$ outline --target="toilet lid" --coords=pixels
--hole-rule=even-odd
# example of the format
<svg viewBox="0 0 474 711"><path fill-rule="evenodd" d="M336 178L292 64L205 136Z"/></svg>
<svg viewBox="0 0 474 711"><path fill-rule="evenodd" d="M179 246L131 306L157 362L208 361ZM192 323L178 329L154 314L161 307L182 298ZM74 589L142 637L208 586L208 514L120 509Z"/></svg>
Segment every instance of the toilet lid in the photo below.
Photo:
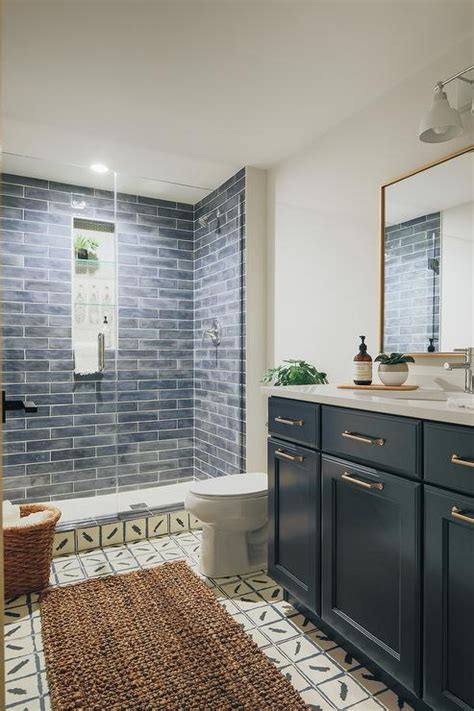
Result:
<svg viewBox="0 0 474 711"><path fill-rule="evenodd" d="M205 480L200 480L192 482L189 487L189 492L201 496L228 497L254 497L265 496L267 493L267 473L248 473L209 478Z"/></svg>

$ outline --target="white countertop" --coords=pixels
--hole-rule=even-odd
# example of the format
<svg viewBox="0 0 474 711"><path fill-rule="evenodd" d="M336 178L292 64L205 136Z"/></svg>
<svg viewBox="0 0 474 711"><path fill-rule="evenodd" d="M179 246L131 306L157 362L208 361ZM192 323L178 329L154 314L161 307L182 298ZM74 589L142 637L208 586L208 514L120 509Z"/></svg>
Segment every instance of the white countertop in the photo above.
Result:
<svg viewBox="0 0 474 711"><path fill-rule="evenodd" d="M262 386L262 393L268 397L272 396L363 410L428 420L464 425L474 427L474 410L460 407L441 401L397 399L389 397L385 394L378 396L367 391L342 390L332 385L301 385L299 386ZM418 397L425 391L420 388L413 397ZM407 398L411 395L408 391Z"/></svg>

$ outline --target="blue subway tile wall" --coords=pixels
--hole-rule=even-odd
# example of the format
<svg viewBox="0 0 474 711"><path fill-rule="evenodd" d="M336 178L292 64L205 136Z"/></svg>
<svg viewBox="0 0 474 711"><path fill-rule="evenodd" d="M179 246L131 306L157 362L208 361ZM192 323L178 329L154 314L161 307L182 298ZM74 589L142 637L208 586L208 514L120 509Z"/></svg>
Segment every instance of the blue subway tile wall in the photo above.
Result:
<svg viewBox="0 0 474 711"><path fill-rule="evenodd" d="M440 213L433 213L385 228L384 247L385 265L384 342L385 350L401 352L426 352L429 345L429 338L433 337L436 350L439 350L439 336L440 280L439 271L440 249ZM438 260L438 273L431 268L433 258Z"/></svg>
<svg viewBox="0 0 474 711"><path fill-rule="evenodd" d="M195 205L194 271L195 280L194 289L194 409L195 417L194 458L195 474L197 478L245 472L245 217L245 170L243 169L212 193ZM218 319L222 332L222 344L216 348L204 334L211 326L214 319ZM207 224L201 226L199 218L205 218Z"/></svg>
<svg viewBox="0 0 474 711"><path fill-rule="evenodd" d="M35 400L39 413L25 417L20 413L9 413L4 429L4 496L14 501L44 501L113 493L117 471L119 490L126 491L191 479L195 473L201 477L241 471L245 468L244 417L244 355L245 171L240 172L196 206L119 193L115 212L112 192L16 175L3 175L3 242L1 252L3 274L4 386L8 397ZM100 376L74 377L71 332L71 262L72 220L73 216L115 220L118 245L119 279L119 340L117 353L108 351L106 369ZM202 330L211 315L222 319L223 339L216 366L214 350L202 342ZM197 218L210 212L209 228L200 228Z"/></svg>
<svg viewBox="0 0 474 711"><path fill-rule="evenodd" d="M116 221L119 269L119 337L116 372L114 352L107 352L107 368L101 376L74 377L71 332L71 250L73 216L114 220L114 195L107 191L4 174L2 187L4 208L2 257L3 269L4 380L7 397L35 400L39 413L25 417L10 412L4 427L4 496L15 501L42 501L115 492L116 470L120 491L191 479L193 475L193 206L127 194L118 194ZM74 201L85 203L80 210L73 206Z"/></svg>

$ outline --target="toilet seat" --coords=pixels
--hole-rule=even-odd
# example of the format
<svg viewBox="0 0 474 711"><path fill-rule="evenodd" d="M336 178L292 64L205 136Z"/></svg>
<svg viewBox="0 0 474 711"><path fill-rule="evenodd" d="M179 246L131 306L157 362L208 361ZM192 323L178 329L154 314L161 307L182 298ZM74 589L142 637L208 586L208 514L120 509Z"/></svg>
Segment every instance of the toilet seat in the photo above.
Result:
<svg viewBox="0 0 474 711"><path fill-rule="evenodd" d="M260 498L267 496L268 491L267 478L267 473L257 472L259 473L248 473L209 478L204 480L198 480L191 483L189 487L189 493L204 499L230 499L235 500Z"/></svg>

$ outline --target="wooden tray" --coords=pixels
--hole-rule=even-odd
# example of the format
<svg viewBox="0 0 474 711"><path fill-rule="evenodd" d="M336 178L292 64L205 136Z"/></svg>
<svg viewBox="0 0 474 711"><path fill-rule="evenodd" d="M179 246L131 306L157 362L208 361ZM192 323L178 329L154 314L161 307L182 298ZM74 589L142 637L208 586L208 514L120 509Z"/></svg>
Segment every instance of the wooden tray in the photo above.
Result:
<svg viewBox="0 0 474 711"><path fill-rule="evenodd" d="M417 389L420 387L417 385L411 385L389 386L382 384L361 385L351 384L353 385L346 384L336 386L340 389L365 390L384 391L412 391Z"/></svg>

